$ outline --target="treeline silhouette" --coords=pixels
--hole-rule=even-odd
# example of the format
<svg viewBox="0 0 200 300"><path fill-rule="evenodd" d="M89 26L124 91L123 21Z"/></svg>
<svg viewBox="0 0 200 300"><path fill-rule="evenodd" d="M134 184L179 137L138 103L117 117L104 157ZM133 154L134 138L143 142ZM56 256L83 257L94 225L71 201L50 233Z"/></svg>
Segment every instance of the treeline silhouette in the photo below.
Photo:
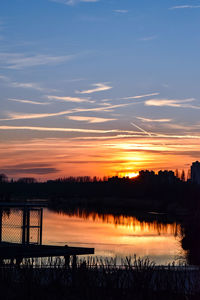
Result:
<svg viewBox="0 0 200 300"><path fill-rule="evenodd" d="M195 210L199 206L200 190L200 186L194 184L190 181L185 182L176 177L173 171L159 171L157 175L153 171L141 170L138 177L130 179L129 177L120 178L118 177L107 178L89 177L90 176L61 178L54 180L48 180L44 182L39 182L34 178L21 178L17 180L8 180L5 174L0 174L0 201L11 201L15 199L37 198L44 199L49 199L51 205L59 206L92 207L103 207L109 210L115 209L124 210L131 208L134 209L156 209L165 210L173 212L177 209L191 209Z"/></svg>

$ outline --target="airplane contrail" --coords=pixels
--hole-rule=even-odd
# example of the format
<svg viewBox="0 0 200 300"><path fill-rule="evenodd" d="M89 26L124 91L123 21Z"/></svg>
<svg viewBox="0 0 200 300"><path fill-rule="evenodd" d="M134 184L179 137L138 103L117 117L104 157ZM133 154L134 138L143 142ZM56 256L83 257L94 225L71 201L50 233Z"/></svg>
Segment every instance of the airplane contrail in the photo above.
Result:
<svg viewBox="0 0 200 300"><path fill-rule="evenodd" d="M142 132L146 134L151 137L152 137L152 134L143 129L137 125L133 123L130 124L138 129Z"/></svg>

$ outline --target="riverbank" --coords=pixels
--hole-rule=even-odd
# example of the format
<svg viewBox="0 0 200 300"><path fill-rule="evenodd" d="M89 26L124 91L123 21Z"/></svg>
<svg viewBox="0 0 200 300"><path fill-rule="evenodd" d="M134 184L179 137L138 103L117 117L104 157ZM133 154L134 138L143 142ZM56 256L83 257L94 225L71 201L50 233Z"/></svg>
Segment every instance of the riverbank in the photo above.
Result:
<svg viewBox="0 0 200 300"><path fill-rule="evenodd" d="M158 201L152 198L133 198L111 197L88 197L54 198L52 197L48 199L48 207L57 210L70 211L71 209L72 212L77 210L82 211L94 211L98 213L105 214L112 214L117 215L121 214L132 215L136 212L155 212L158 214L166 215L166 214L175 216L179 217L187 215L190 212L185 208L180 206L178 202L174 201L173 203L165 201Z"/></svg>
<svg viewBox="0 0 200 300"><path fill-rule="evenodd" d="M61 180L42 182L28 181L26 180L14 182L14 181L0 183L0 202L16 201L14 199L20 199L23 201L26 199L48 199L49 205L57 207L76 207L90 209L106 209L110 211L119 210L123 212L132 210L155 211L179 214L183 214L188 211L196 211L199 207L200 187L189 182L182 182L174 178L172 182L163 180L162 176L149 178L143 177L134 180L126 179L114 179L107 181L94 181L92 182Z"/></svg>

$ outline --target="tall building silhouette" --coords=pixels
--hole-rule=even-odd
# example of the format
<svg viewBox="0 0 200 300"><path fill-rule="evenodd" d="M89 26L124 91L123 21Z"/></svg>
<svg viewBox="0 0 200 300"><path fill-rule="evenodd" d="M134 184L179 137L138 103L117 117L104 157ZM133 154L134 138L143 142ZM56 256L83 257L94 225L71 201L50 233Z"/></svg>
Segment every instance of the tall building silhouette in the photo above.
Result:
<svg viewBox="0 0 200 300"><path fill-rule="evenodd" d="M196 161L197 162L193 162L191 168L191 180L192 182L200 185L200 162Z"/></svg>

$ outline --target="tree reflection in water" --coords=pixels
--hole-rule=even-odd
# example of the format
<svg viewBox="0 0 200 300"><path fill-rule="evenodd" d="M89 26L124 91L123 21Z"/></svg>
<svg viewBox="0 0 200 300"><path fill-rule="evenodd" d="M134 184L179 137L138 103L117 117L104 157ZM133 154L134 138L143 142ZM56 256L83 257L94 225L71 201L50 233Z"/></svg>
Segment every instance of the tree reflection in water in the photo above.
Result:
<svg viewBox="0 0 200 300"><path fill-rule="evenodd" d="M191 215L184 219L184 220L181 226L182 230L182 233L183 237L181 242L182 244L183 249L186 250L187 260L190 265L200 265L200 210L193 215Z"/></svg>

